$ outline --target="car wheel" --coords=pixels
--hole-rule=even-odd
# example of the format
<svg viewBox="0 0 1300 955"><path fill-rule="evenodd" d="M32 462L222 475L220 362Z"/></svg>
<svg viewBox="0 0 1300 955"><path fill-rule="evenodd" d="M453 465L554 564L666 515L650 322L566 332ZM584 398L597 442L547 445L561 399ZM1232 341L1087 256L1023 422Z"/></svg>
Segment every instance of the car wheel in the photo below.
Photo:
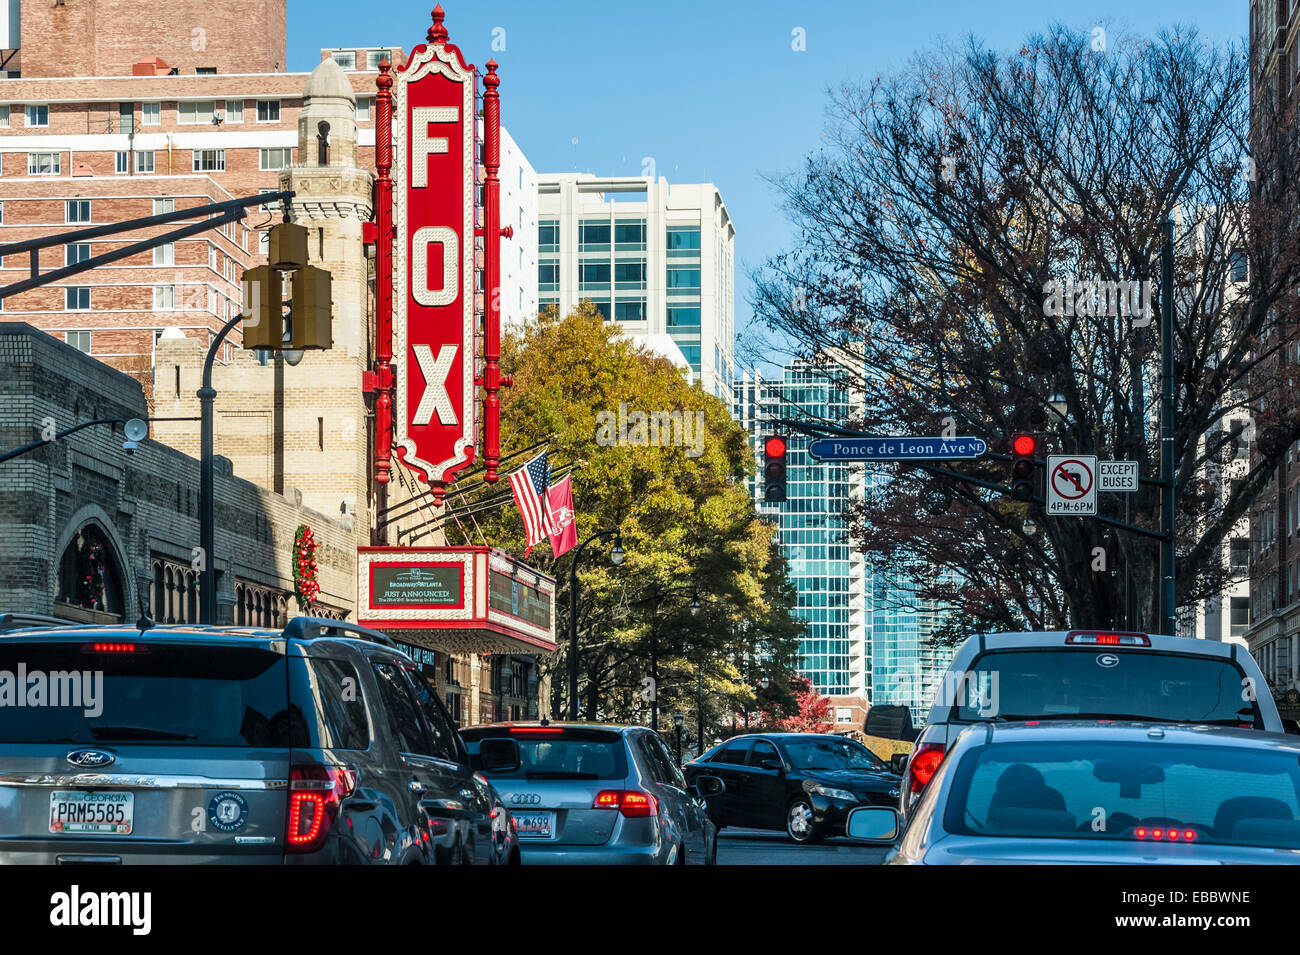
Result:
<svg viewBox="0 0 1300 955"><path fill-rule="evenodd" d="M797 844L807 844L819 841L822 837L814 822L813 809L806 797L797 797L787 806L786 819L786 828L789 838Z"/></svg>

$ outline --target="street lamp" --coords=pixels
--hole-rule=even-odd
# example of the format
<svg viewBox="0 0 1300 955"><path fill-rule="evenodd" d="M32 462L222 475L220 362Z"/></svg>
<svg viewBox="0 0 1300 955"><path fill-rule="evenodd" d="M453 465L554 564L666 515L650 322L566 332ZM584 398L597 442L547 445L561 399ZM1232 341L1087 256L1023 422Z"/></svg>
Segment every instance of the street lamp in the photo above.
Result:
<svg viewBox="0 0 1300 955"><path fill-rule="evenodd" d="M1055 391L1049 400L1048 405L1053 414L1058 421L1063 421L1068 407L1068 402L1064 395L1059 391Z"/></svg>
<svg viewBox="0 0 1300 955"><path fill-rule="evenodd" d="M610 561L615 566L621 565L625 558L620 529L613 529L594 533L575 548L570 570L569 586L570 604L570 642L568 666L569 699L568 718L575 721L578 717L578 629L577 625L578 607L578 580L577 573L583 549L593 541L610 537L614 538L610 553Z"/></svg>
<svg viewBox="0 0 1300 955"><path fill-rule="evenodd" d="M678 766L682 761L682 733L684 722L684 714L680 712L676 712L673 717L676 733L676 754Z"/></svg>
<svg viewBox="0 0 1300 955"><path fill-rule="evenodd" d="M1032 536L1036 534L1039 528L1032 518L1026 517L1022 525L1022 532L1028 536Z"/></svg>
<svg viewBox="0 0 1300 955"><path fill-rule="evenodd" d="M690 605L690 612L693 617L698 617L701 609L701 604L698 595L694 596Z"/></svg>

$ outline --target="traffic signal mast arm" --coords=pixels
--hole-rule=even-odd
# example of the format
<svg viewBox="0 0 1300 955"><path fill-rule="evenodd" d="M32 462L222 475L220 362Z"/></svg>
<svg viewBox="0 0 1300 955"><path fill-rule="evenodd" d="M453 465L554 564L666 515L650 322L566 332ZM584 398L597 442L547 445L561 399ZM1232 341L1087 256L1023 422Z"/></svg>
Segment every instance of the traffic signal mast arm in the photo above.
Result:
<svg viewBox="0 0 1300 955"><path fill-rule="evenodd" d="M905 464L921 468L935 475L962 482L1010 497L1013 493L1011 487L966 475L935 465L920 461L899 460L892 463ZM868 437L864 432L840 428L829 424L814 424L792 419L776 419L773 423L815 437L823 437L828 434L841 437ZM1099 515L1080 515L1105 525L1164 542L1167 538L1165 534ZM1014 456L993 452L986 452L982 457L1010 463ZM1140 478L1142 484L1164 486L1160 479ZM1045 499L1035 495L1024 502L1046 505ZM1035 457L1032 462L1035 468L1046 468L1046 462Z"/></svg>

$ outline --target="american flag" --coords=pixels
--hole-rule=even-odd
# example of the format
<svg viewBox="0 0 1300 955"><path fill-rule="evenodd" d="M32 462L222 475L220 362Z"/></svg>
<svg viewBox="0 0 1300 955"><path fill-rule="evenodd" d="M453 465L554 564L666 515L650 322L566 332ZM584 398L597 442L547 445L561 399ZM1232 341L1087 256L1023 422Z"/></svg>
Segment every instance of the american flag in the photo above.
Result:
<svg viewBox="0 0 1300 955"><path fill-rule="evenodd" d="M514 498L522 517L526 533L526 557L533 546L554 533L547 493L549 470L547 455L544 451L509 476Z"/></svg>

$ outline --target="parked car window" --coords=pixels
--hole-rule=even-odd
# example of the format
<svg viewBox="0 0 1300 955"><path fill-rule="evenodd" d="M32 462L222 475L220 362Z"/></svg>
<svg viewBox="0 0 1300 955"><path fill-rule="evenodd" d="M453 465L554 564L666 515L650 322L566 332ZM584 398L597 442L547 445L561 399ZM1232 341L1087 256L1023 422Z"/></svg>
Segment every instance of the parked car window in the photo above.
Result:
<svg viewBox="0 0 1300 955"><path fill-rule="evenodd" d="M783 742L792 767L801 770L822 770L859 769L877 771L887 771L888 767L865 747L854 741L842 738L810 736L806 738L791 738Z"/></svg>
<svg viewBox="0 0 1300 955"><path fill-rule="evenodd" d="M454 762L460 762L461 758L452 726L424 677L413 666L402 667L410 680L419 709L424 718L433 741L433 748L430 754Z"/></svg>
<svg viewBox="0 0 1300 955"><path fill-rule="evenodd" d="M676 760L662 737L654 736L651 738L655 748L659 753L668 774L668 783L684 790L688 785Z"/></svg>
<svg viewBox="0 0 1300 955"><path fill-rule="evenodd" d="M636 743L652 779L660 784L672 784L671 770L654 744L653 738L647 734L641 734L636 737Z"/></svg>
<svg viewBox="0 0 1300 955"><path fill-rule="evenodd" d="M317 717L320 747L356 750L366 750L370 744L370 729L362 686L355 667L349 662L335 659L313 657L305 660L310 677L310 686Z"/></svg>
<svg viewBox="0 0 1300 955"><path fill-rule="evenodd" d="M376 662L374 668L389 726L395 744L401 752L417 754L431 753L433 749L431 743L427 741L415 703L407 682L395 664Z"/></svg>
<svg viewBox="0 0 1300 955"><path fill-rule="evenodd" d="M770 759L774 759L780 762L780 758L774 746L769 742L762 740L757 740L754 745L749 756L749 766L760 767L762 760L766 758Z"/></svg>
<svg viewBox="0 0 1300 955"><path fill-rule="evenodd" d="M751 744L751 740L745 739L729 743L717 753L712 761L740 765L744 765L746 761L746 756Z"/></svg>

